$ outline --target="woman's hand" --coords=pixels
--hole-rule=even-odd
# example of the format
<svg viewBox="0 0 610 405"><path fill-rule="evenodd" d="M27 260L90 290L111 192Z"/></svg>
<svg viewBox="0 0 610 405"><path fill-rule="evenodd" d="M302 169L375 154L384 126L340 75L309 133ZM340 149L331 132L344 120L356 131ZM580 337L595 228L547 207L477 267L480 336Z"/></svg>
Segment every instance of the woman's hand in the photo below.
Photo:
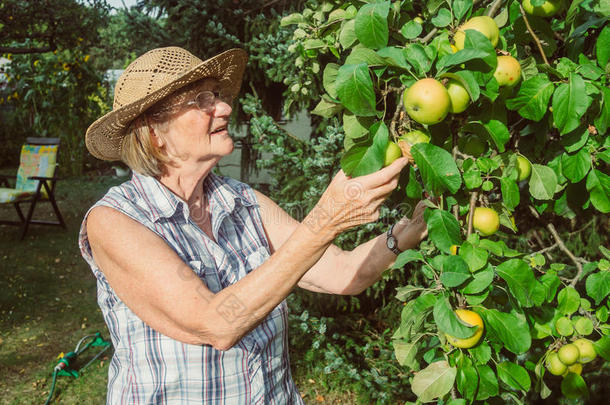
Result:
<svg viewBox="0 0 610 405"><path fill-rule="evenodd" d="M408 159L401 157L388 166L372 174L349 179L341 169L335 176L317 204L304 221L310 230L314 232L322 232L332 238L353 227L375 221L380 218L379 208L388 195L397 187L401 170L408 164Z"/></svg>
<svg viewBox="0 0 610 405"><path fill-rule="evenodd" d="M394 235L397 239L399 249L403 250L410 249L417 246L427 235L427 225L423 217L424 210L428 206L424 199L415 206L411 219L405 216L398 222L394 228Z"/></svg>

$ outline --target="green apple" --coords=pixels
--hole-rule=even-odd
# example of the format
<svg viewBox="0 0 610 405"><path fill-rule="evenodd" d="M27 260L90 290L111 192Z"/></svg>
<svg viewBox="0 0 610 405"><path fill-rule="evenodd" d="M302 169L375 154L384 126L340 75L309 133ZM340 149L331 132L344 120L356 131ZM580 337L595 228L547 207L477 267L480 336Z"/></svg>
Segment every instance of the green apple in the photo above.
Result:
<svg viewBox="0 0 610 405"><path fill-rule="evenodd" d="M424 22L422 18L418 16L414 18L413 21L419 24L423 24Z"/></svg>
<svg viewBox="0 0 610 405"><path fill-rule="evenodd" d="M558 350L558 355L561 362L568 366L569 366L577 362L580 355L578 347L571 343L563 346Z"/></svg>
<svg viewBox="0 0 610 405"><path fill-rule="evenodd" d="M459 138L458 142L458 146L459 150L466 154L474 157L478 157L484 154L487 148L486 142L478 136L474 134L469 134Z"/></svg>
<svg viewBox="0 0 610 405"><path fill-rule="evenodd" d="M500 222L498 213L494 210L490 208L484 207L476 207L474 212L473 223L474 228L480 232L484 236L489 236L495 233L499 228Z"/></svg>
<svg viewBox="0 0 610 405"><path fill-rule="evenodd" d="M395 160L402 156L402 152L398 145L395 142L389 141L386 149L383 166L385 167L389 165Z"/></svg>
<svg viewBox="0 0 610 405"><path fill-rule="evenodd" d="M561 362L556 351L547 356L546 363L546 367L549 372L554 375L563 375L567 370L567 366Z"/></svg>
<svg viewBox="0 0 610 405"><path fill-rule="evenodd" d="M566 372L561 376L565 377L566 376L570 373L581 375L583 367L582 364L578 363L575 363L569 366L568 365Z"/></svg>
<svg viewBox="0 0 610 405"><path fill-rule="evenodd" d="M409 145L413 145L419 143L429 143L430 141L430 136L426 133L424 131L418 130L414 130L405 134L400 137L401 140L405 140Z"/></svg>
<svg viewBox="0 0 610 405"><path fill-rule="evenodd" d="M579 355L578 362L584 364L592 361L598 356L591 341L585 338L581 338L574 341L573 344L577 347L579 351Z"/></svg>
<svg viewBox="0 0 610 405"><path fill-rule="evenodd" d="M518 154L517 159L517 160L518 181L522 181L527 179L530 177L531 173L532 166L528 159Z"/></svg>
<svg viewBox="0 0 610 405"><path fill-rule="evenodd" d="M511 87L515 85L520 81L521 77L521 67L518 61L514 57L507 55L502 55L497 57L497 66L495 71L494 76L500 86L506 86Z"/></svg>
<svg viewBox="0 0 610 405"><path fill-rule="evenodd" d="M449 95L445 87L441 83L434 79L430 78L425 78L416 82L403 93L403 103L408 114L411 118L419 123L429 125L439 123L445 118L449 111L451 102Z"/></svg>
<svg viewBox="0 0 610 405"><path fill-rule="evenodd" d="M449 95L451 101L450 112L456 114L465 111L468 106L470 102L470 96L468 92L460 82L454 79L450 79L447 84L447 91Z"/></svg>
<svg viewBox="0 0 610 405"><path fill-rule="evenodd" d="M550 0L546 1L542 6L533 6L530 0L523 0L522 5L525 12L531 15L542 17L550 17L554 15L563 9L564 5L564 0Z"/></svg>
<svg viewBox="0 0 610 405"><path fill-rule="evenodd" d="M478 16L470 19L460 27L458 29L454 36L455 47L459 50L464 49L465 31L469 29L475 30L480 32L488 38L494 47L497 45L499 38L499 29L495 21L490 16Z"/></svg>

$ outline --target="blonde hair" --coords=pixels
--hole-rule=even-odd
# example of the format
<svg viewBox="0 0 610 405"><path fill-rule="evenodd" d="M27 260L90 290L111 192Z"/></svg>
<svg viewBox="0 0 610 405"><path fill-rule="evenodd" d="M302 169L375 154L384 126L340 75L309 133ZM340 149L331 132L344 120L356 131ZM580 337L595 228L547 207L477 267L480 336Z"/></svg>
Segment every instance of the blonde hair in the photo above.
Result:
<svg viewBox="0 0 610 405"><path fill-rule="evenodd" d="M171 164L171 158L155 145L152 139L151 128L159 137L166 133L170 122L174 117L174 107L181 105L190 98L194 97L201 89L205 78L176 91L163 99L132 121L122 141L120 152L121 159L132 170L147 176L157 177L164 173L166 166Z"/></svg>

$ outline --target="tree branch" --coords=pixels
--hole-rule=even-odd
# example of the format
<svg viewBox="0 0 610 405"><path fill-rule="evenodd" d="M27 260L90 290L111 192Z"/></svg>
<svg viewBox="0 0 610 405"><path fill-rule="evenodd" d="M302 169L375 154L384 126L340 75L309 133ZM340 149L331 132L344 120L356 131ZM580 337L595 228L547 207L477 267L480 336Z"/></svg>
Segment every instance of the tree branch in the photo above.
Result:
<svg viewBox="0 0 610 405"><path fill-rule="evenodd" d="M433 30L429 32L426 36L418 40L422 43L426 43L432 39L436 34L438 32L438 28L434 28Z"/></svg>
<svg viewBox="0 0 610 405"><path fill-rule="evenodd" d="M534 40L538 47L540 53L546 65L550 65L542 47L541 43L539 39L531 27L528 20L525 12L522 6L523 5L519 5L520 11L522 15L527 28L530 34Z"/></svg>
<svg viewBox="0 0 610 405"><path fill-rule="evenodd" d="M577 269L577 273L572 279L570 283L571 286L575 286L582 274L583 270L582 262L582 258L577 257L568 249L563 241L559 235L556 229L553 224L549 222L546 225L546 227L553 237L556 243L559 247L571 260L575 265ZM530 211L536 219L540 219L540 216L533 206L529 206Z"/></svg>
<svg viewBox="0 0 610 405"><path fill-rule="evenodd" d="M396 130L396 125L403 107L403 97L401 97L402 92L405 90L406 86L402 86L402 87L392 90L397 92L399 101L390 124L390 132L392 136L397 137Z"/></svg>
<svg viewBox="0 0 610 405"><path fill-rule="evenodd" d="M490 8L486 14L488 16L493 18L495 14L502 4L502 0L495 0L490 7Z"/></svg>
<svg viewBox="0 0 610 405"><path fill-rule="evenodd" d="M471 193L471 194L468 219L467 238L470 236L473 230L473 221L475 206L478 196L478 192L475 191Z"/></svg>

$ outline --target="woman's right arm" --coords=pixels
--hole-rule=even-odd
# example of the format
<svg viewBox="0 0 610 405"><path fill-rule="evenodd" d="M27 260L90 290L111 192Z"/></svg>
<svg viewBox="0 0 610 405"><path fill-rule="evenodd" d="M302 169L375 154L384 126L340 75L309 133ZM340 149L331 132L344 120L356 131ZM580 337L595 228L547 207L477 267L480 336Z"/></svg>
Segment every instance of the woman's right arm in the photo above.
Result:
<svg viewBox="0 0 610 405"><path fill-rule="evenodd" d="M199 278L161 238L136 221L111 208L98 206L90 212L87 222L87 232L95 261L120 299L139 317L155 330L177 340L192 344L208 344L220 350L228 349L259 324L291 291L302 277L320 258L337 235L354 226L376 220L379 216L378 208L396 185L399 173L406 162L401 160L373 174L350 181L341 171L336 175L319 202L283 245L259 267L234 284L216 293L211 292ZM359 186L360 192L355 197L346 192L350 186Z"/></svg>

